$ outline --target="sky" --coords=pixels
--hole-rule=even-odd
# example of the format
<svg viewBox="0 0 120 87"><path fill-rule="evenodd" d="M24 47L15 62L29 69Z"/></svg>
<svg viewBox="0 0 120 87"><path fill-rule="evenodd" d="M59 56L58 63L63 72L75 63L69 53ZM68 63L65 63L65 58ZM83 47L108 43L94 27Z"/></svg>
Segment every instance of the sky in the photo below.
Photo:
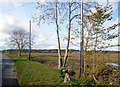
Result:
<svg viewBox="0 0 120 87"><path fill-rule="evenodd" d="M6 40L9 36L9 34L12 30L22 28L26 30L27 31L29 31L29 21L32 20L32 16L36 16L34 15L39 14L39 11L35 8L37 7L36 0L2 0L0 2L0 50L8 49L12 48L6 45ZM32 49L57 49L57 40L56 29L55 24L49 24L51 25L43 24L39 27L36 23L32 22L32 35L33 33L36 37L34 41L35 43L32 47ZM107 22L105 26L110 25L114 23L118 23L118 3L116 3L120 0L110 0L113 7L113 20L109 22ZM61 40L61 48L64 49L65 49L66 43L67 42L62 39ZM114 43L118 43L118 39L114 39L113 41L108 42L106 42L111 44ZM79 49L79 47L73 46L71 43L70 45L70 49ZM107 50L118 50L118 48L116 47L112 47ZM101 0L94 0L104 5L106 3L103 1L99 2ZM61 31L60 30L61 34L67 34L65 33L67 32L65 31ZM116 29L116 32L118 32L118 29ZM82 0L84 1L86 0ZM40 0L37 0L38 1Z"/></svg>

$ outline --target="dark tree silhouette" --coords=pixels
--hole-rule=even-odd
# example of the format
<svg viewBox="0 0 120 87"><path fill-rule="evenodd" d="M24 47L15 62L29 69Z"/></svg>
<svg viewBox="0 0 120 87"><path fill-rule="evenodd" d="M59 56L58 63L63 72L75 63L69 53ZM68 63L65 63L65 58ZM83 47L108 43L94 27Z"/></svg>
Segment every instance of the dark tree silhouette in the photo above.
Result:
<svg viewBox="0 0 120 87"><path fill-rule="evenodd" d="M18 48L19 50L19 56L21 56L21 52L24 48L28 47L29 43L29 33L22 29L20 30L13 30L10 34L9 32L9 37L7 41L7 45L11 47Z"/></svg>

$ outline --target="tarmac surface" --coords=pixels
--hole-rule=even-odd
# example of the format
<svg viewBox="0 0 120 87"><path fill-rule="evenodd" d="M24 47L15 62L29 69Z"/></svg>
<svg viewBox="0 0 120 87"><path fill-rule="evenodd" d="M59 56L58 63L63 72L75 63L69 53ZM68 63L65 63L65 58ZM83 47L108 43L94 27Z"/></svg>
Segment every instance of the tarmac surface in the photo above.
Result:
<svg viewBox="0 0 120 87"><path fill-rule="evenodd" d="M17 75L15 65L12 59L9 57L5 55L0 54L0 87L3 86L1 87L5 87L10 86L8 87L18 86L17 79Z"/></svg>

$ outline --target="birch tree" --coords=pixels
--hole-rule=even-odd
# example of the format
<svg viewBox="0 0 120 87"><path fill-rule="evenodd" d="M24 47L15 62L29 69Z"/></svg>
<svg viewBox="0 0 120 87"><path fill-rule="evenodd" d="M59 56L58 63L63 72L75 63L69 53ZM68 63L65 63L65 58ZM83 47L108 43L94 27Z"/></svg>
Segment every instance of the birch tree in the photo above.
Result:
<svg viewBox="0 0 120 87"><path fill-rule="evenodd" d="M59 62L58 67L59 69L62 66L63 66L63 70L64 68L63 73L64 71L66 75L64 81L65 82L70 80L70 78L68 72L66 68L66 64L68 57L69 48L70 42L70 37L71 33L70 32L72 28L71 27L72 25L73 27L72 22L73 24L76 19L80 19L81 14L80 11L80 6L81 6L80 2L74 2L74 0L72 1L68 0L68 2L59 2L59 4L57 0L56 0L52 2L43 2L45 3L38 2L38 8L41 12L42 11L38 18L34 18L37 22L39 26L41 22L51 23L55 23L56 25L57 36L58 48L58 55L59 57L58 64ZM63 61L63 65L62 65L62 61L60 47L60 38L59 33L60 23L64 24L64 22L67 26L67 42L66 49L63 60L65 61ZM90 6L87 4L83 4L88 7ZM87 11L89 9L85 8L83 9Z"/></svg>
<svg viewBox="0 0 120 87"><path fill-rule="evenodd" d="M58 1L56 0L55 5L55 10L56 22L55 21L56 25L56 30L57 34L58 46L58 54L59 58L58 63L58 68L59 70L62 65L62 59L60 47L60 43L59 32L58 19L58 9L57 5Z"/></svg>
<svg viewBox="0 0 120 87"><path fill-rule="evenodd" d="M58 0L54 0L53 2L48 2L50 1L46 2L48 1L42 2L37 2L38 7L36 8L39 9L41 11L41 15L40 13L37 18L36 16L33 17L34 21L38 21L37 22L40 27L41 22L49 24L54 23L55 23L56 27L57 38L58 48L58 58L59 56L58 63L58 68L59 70L62 65L62 60L60 47L60 43L59 30L58 18L59 10L58 12L59 8L58 10L58 4L60 6L58 2Z"/></svg>

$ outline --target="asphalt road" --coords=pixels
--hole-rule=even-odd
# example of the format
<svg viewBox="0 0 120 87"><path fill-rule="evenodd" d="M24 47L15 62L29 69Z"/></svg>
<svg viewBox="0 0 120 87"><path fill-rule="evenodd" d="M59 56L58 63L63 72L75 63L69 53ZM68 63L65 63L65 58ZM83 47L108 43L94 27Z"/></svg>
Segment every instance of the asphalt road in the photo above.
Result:
<svg viewBox="0 0 120 87"><path fill-rule="evenodd" d="M0 79L1 77L0 82L0 87L2 84L2 87L7 86L12 86L10 87L17 86L18 86L17 81L17 75L13 60L7 56L5 55L0 54Z"/></svg>

